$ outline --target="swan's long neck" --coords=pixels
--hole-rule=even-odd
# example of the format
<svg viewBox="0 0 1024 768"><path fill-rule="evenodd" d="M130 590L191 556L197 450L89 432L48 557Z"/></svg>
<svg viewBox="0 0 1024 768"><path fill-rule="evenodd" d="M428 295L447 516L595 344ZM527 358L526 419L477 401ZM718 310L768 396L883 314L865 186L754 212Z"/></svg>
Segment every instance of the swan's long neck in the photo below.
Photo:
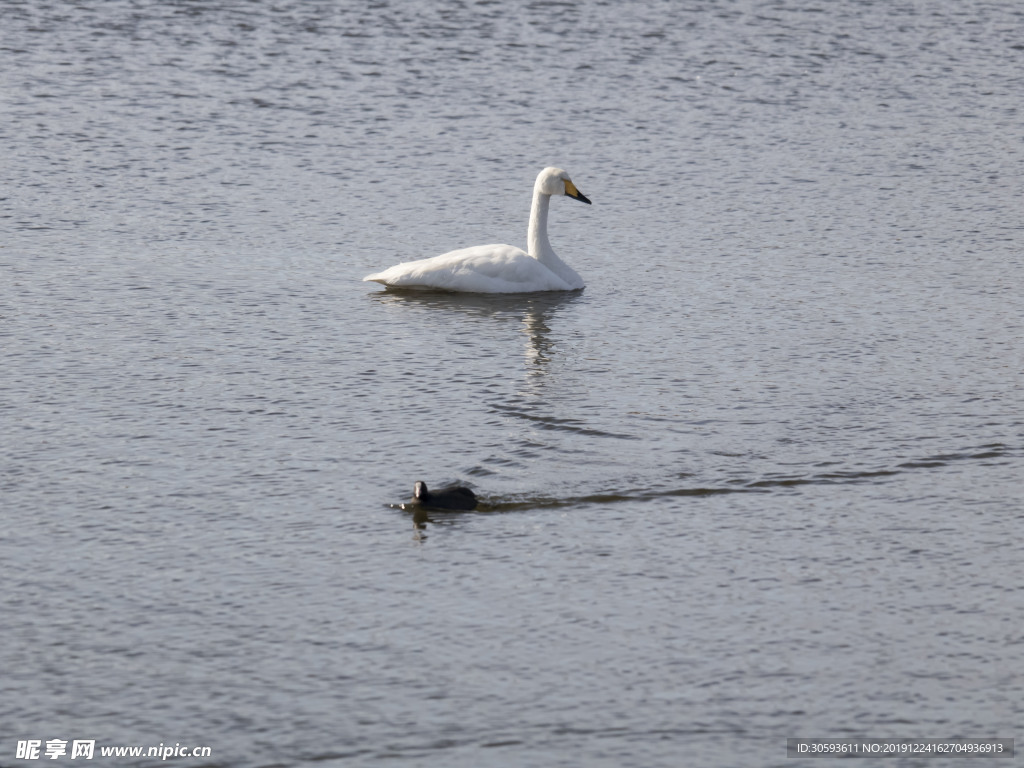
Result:
<svg viewBox="0 0 1024 768"><path fill-rule="evenodd" d="M557 259L550 244L547 233L547 227L550 195L544 193L538 189L534 189L528 232L528 252L534 258L543 263L548 264L553 257Z"/></svg>
<svg viewBox="0 0 1024 768"><path fill-rule="evenodd" d="M555 254L550 244L547 233L548 212L551 196L543 192L538 188L534 188L528 234L528 244L529 254L564 281L570 291L584 287L584 283L578 274Z"/></svg>

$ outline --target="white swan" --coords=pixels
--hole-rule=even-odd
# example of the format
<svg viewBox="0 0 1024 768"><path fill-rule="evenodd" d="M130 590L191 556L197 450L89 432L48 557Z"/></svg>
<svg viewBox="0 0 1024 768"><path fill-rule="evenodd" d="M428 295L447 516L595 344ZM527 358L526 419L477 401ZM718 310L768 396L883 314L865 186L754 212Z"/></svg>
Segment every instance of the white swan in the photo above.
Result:
<svg viewBox="0 0 1024 768"><path fill-rule="evenodd" d="M496 244L477 246L453 251L434 257L400 264L363 278L392 288L429 289L479 293L515 293L545 291L568 291L582 289L584 284L580 276L554 253L547 237L547 223L549 204L552 195L565 195L590 205L590 200L577 190L566 171L548 166L540 172L535 181L528 233L529 253L510 245Z"/></svg>

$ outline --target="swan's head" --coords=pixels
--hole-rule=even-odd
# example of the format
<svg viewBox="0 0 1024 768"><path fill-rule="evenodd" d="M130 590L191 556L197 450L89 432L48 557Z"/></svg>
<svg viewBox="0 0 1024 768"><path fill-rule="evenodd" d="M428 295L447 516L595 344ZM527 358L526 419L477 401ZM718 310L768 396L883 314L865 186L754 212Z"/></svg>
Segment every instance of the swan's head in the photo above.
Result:
<svg viewBox="0 0 1024 768"><path fill-rule="evenodd" d="M425 500L428 494L428 490L425 482L417 481L414 486L414 499L421 501Z"/></svg>
<svg viewBox="0 0 1024 768"><path fill-rule="evenodd" d="M559 168L547 167L540 172L535 183L535 190L547 195L565 195L585 203L591 204L590 200L577 189L571 180L567 172Z"/></svg>

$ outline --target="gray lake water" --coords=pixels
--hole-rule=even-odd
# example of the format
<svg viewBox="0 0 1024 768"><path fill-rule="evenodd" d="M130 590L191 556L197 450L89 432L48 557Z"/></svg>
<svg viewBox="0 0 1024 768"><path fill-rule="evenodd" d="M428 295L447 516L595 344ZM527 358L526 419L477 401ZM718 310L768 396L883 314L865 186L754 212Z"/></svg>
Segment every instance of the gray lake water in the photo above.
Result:
<svg viewBox="0 0 1024 768"><path fill-rule="evenodd" d="M1015 1L431 2L8 2L0 5L0 575L0 764L15 764L18 740L95 740L98 765L156 765L160 760L100 758L100 745L209 745L212 757L166 761L195 766L785 766L787 737L1024 738L1024 191L1024 6ZM551 205L551 244L588 282L583 292L512 297L389 293L360 278L396 263L491 241L524 247L532 181L544 165L563 166L594 206L556 198ZM482 501L478 512L414 518L403 507L415 481L470 484ZM886 766L957 766L959 760L885 760Z"/></svg>

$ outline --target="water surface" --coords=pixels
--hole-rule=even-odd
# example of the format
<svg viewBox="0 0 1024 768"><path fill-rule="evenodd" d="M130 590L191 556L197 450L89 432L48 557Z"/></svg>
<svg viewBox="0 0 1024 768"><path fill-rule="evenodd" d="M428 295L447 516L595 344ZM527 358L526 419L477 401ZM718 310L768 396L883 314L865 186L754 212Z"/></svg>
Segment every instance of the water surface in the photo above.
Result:
<svg viewBox="0 0 1024 768"><path fill-rule="evenodd" d="M98 745L210 745L212 765L784 765L787 737L1021 737L1024 585L1018 546L1024 486L1024 318L1021 211L1024 10L1012 2L432 3L6 3L0 37L4 200L0 200L0 482L4 576L0 762L12 761L18 739L96 739ZM524 246L532 178L547 164L565 167L594 206L552 201L552 246L588 283L583 293L511 297L388 293L360 278L395 263L489 241ZM417 480L468 483L481 499L480 512L416 521L402 507Z"/></svg>

